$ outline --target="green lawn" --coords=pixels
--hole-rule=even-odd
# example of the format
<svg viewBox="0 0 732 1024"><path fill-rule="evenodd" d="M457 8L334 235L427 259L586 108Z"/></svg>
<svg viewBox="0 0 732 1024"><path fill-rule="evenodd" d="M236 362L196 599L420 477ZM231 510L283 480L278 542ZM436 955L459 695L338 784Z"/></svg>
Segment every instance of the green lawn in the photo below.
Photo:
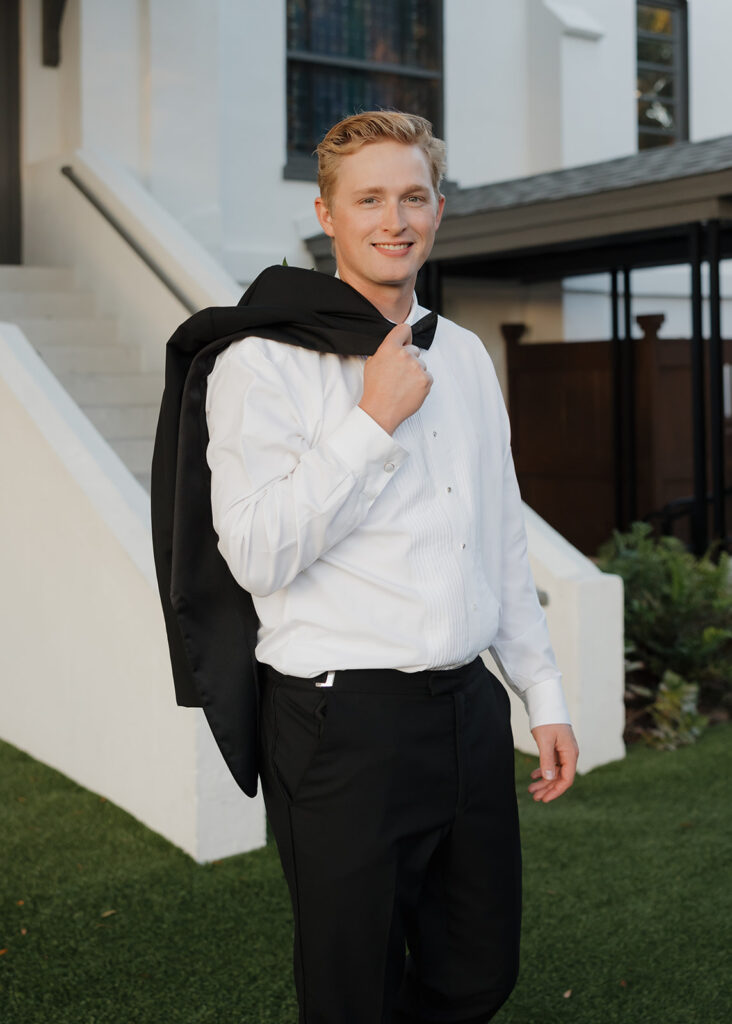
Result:
<svg viewBox="0 0 732 1024"><path fill-rule="evenodd" d="M0 909L0 1011L1 1024L195 1024L293 1024L296 1019L290 973L291 915L274 847L201 867L116 807L8 745L0 744L0 830L3 858ZM516 754L523 830L525 895L522 973L514 994L495 1020L500 1024L686 1024L727 1024L732 1020L729 969L732 893L730 874L731 823L729 794L732 725L715 725L692 747L668 754L634 746L626 759L579 778L571 791L553 805L535 805L525 791L534 759Z"/></svg>

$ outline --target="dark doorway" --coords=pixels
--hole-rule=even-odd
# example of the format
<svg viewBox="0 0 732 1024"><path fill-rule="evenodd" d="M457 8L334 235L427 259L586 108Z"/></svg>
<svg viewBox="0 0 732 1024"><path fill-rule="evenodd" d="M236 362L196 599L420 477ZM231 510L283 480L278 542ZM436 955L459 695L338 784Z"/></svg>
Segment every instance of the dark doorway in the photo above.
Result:
<svg viewBox="0 0 732 1024"><path fill-rule="evenodd" d="M21 263L21 222L19 100L19 58L20 40L19 17L19 0L4 0L0 5L0 264Z"/></svg>

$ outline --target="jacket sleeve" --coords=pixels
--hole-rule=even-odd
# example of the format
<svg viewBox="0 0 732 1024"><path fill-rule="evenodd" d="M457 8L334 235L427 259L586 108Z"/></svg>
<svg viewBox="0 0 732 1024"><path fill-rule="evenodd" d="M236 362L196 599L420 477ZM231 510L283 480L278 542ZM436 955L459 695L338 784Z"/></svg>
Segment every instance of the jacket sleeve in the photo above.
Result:
<svg viewBox="0 0 732 1024"><path fill-rule="evenodd" d="M219 549L237 582L254 596L266 596L288 585L296 575L356 528L409 453L356 404L334 431L311 446L312 424L303 422L303 404L296 401L297 388L312 385L299 377L296 362L270 358L263 340L251 337L230 345L218 358L207 384L206 414L209 436L206 456L211 472L212 521L219 539Z"/></svg>

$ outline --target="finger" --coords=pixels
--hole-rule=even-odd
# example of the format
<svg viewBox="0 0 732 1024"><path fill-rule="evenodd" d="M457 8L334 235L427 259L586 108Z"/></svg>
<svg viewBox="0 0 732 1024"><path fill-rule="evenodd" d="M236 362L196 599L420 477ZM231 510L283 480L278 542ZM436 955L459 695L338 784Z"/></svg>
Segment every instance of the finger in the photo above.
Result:
<svg viewBox="0 0 732 1024"><path fill-rule="evenodd" d="M412 338L412 331L410 326L406 324L398 324L385 336L384 341L396 348L411 344Z"/></svg>
<svg viewBox="0 0 732 1024"><path fill-rule="evenodd" d="M547 796L554 792L556 788L559 784L558 780L550 781L544 780L540 780L528 786L528 790L535 801L541 800L545 800Z"/></svg>
<svg viewBox="0 0 732 1024"><path fill-rule="evenodd" d="M568 790L571 784L567 781L562 780L558 780L548 786L547 790L534 797L535 800L539 799L545 803L551 802Z"/></svg>
<svg viewBox="0 0 732 1024"><path fill-rule="evenodd" d="M538 780L527 787L528 791L531 795L535 795L537 793L543 793L549 790L553 786L555 785L555 782L550 782L546 780Z"/></svg>
<svg viewBox="0 0 732 1024"><path fill-rule="evenodd" d="M557 771L555 751L555 740L553 736L545 738L542 735L539 739L539 767L542 778L546 780L554 780L557 776Z"/></svg>
<svg viewBox="0 0 732 1024"><path fill-rule="evenodd" d="M566 783L566 788L572 785L576 774L577 752L573 750L559 749L559 755L561 780Z"/></svg>
<svg viewBox="0 0 732 1024"><path fill-rule="evenodd" d="M547 780L539 777L540 769L536 769L530 774L538 780L529 785L528 790L532 795L534 800L548 803L560 796L570 788L574 779L574 766L570 764L566 769L562 766L558 767L557 774L554 780Z"/></svg>

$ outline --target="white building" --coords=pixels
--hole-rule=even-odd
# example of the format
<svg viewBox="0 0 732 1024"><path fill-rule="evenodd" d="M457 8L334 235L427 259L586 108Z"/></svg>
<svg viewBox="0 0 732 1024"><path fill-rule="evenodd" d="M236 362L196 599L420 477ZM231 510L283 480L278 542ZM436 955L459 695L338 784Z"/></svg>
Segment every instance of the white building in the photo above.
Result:
<svg viewBox="0 0 732 1024"><path fill-rule="evenodd" d="M24 266L0 273L0 320L0 366L4 436L15 438L2 455L7 498L2 507L3 711L2 735L124 806L202 860L235 852L263 841L262 806L247 802L229 780L199 711L176 709L151 565L146 487L166 339L191 308L233 303L261 268L277 262L310 267L316 190L308 149L319 128L361 103L409 98L434 118L447 143L452 191L628 156L650 141L703 140L732 133L732 83L722 51L732 32L732 7L724 0L661 1L639 5L633 0L365 0L357 5L331 0L56 0L20 0L2 5L0 61L8 79L1 123L6 142L0 229L1 261ZM527 508L531 554L537 585L548 597L547 614L587 769L622 755L622 597L620 587ZM583 333L589 302L607 303L607 280L597 277L533 293L535 340ZM444 311L485 321L506 319L506 304L492 315L490 298L445 286ZM635 287L676 307L687 283L675 271L653 271ZM638 54L660 61L642 98L645 126L638 126ZM533 749L521 714L514 717L517 744ZM486 341L506 382L495 329Z"/></svg>

